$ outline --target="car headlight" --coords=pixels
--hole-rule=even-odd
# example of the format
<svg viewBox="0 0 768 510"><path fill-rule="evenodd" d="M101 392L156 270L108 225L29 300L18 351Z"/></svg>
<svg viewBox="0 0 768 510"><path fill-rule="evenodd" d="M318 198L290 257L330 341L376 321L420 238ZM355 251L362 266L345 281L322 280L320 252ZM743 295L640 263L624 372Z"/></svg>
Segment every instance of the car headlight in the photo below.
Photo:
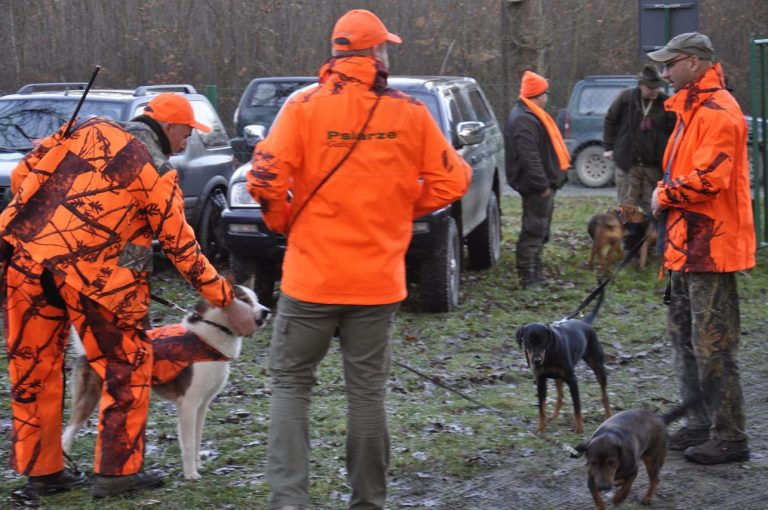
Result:
<svg viewBox="0 0 768 510"><path fill-rule="evenodd" d="M230 189L230 207L248 207L259 208L260 204L253 199L247 189L247 184L244 180L233 184Z"/></svg>

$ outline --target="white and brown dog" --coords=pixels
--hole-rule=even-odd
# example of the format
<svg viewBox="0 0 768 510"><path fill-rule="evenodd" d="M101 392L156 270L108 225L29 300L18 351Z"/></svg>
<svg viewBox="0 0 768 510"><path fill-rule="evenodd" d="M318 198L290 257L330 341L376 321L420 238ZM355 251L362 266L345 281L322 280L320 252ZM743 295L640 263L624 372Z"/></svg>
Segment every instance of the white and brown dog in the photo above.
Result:
<svg viewBox="0 0 768 510"><path fill-rule="evenodd" d="M239 358L243 337L237 336L232 332L225 313L202 299L184 318L182 322L153 329L147 332L151 340L153 353L152 390L163 398L176 403L178 411L178 436L182 453L184 477L189 480L199 479L199 452L202 439L202 431L210 403L225 386L230 373L229 361ZM62 445L65 452L69 452L76 434L87 420L99 402L102 385L101 378L88 362L81 341L73 329L71 334L74 347L79 356L73 369L72 386L72 409L70 419L62 436ZM233 286L236 297L251 305L257 325L264 327L270 310L261 305L253 291L243 286Z"/></svg>

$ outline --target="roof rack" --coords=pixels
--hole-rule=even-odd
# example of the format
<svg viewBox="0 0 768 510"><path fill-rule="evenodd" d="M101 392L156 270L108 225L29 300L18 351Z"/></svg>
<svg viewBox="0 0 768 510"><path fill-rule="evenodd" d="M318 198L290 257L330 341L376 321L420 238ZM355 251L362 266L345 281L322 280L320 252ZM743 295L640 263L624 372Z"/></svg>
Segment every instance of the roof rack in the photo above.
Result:
<svg viewBox="0 0 768 510"><path fill-rule="evenodd" d="M33 83L25 85L17 91L17 94L25 94L44 91L54 91L63 89L67 91L72 90L84 90L87 86L87 82L52 82L48 83Z"/></svg>
<svg viewBox="0 0 768 510"><path fill-rule="evenodd" d="M137 87L134 92L134 96L144 96L154 92L182 92L188 94L197 94L196 90L192 85L186 84L169 84L167 85L148 85Z"/></svg>

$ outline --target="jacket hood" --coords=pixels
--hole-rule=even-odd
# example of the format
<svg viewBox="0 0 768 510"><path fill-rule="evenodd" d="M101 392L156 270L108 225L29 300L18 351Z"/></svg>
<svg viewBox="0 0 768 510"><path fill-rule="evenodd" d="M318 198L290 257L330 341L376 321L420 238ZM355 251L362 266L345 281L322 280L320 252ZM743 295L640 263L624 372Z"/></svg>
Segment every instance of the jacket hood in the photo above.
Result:
<svg viewBox="0 0 768 510"><path fill-rule="evenodd" d="M319 80L321 84L334 83L336 87L342 88L345 82L356 82L367 86L378 93L383 93L388 87L387 83L388 73L382 64L373 57L365 56L339 56L330 58L324 62L319 71Z"/></svg>

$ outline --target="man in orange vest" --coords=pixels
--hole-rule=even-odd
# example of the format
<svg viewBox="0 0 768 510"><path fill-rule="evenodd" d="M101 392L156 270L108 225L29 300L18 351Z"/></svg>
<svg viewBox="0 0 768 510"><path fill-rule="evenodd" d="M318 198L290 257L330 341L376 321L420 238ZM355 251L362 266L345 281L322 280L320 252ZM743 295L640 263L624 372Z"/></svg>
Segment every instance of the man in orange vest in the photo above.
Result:
<svg viewBox="0 0 768 510"><path fill-rule="evenodd" d="M272 231L289 235L270 354L272 389L266 477L270 486L269 509L300 509L309 504L309 467L310 449L308 409L317 366L324 357L337 328L344 365L348 408L346 462L352 491L348 508L384 509L389 452L385 397L390 364L390 340L398 304L406 297L405 254L411 238L412 220L461 198L468 186L472 171L443 135L424 104L387 86L388 66L387 43L401 43L400 37L389 32L379 18L368 10L350 10L337 21L331 38L333 54L320 68L319 85L287 100L268 137L254 148L253 169L248 175L249 191L262 207L266 223ZM288 203L289 186L294 196Z"/></svg>
<svg viewBox="0 0 768 510"><path fill-rule="evenodd" d="M531 71L525 71L522 78L518 102L512 110L506 122L504 133L505 140L506 170L509 185L522 195L523 205L522 227L516 247L516 262L521 285L525 289L536 290L546 282L543 266L543 247L548 242L556 192L565 182L570 158L560 132L552 118L544 109L548 100L549 85L546 79Z"/></svg>
<svg viewBox="0 0 768 510"><path fill-rule="evenodd" d="M755 238L747 155L747 125L739 105L726 88L721 64L714 62L714 50L709 37L693 31L676 36L663 48L648 55L651 59L663 64L662 76L674 85L676 93L665 102L666 109L677 114L677 123L668 143L663 162L665 172L652 197L653 216L660 217L666 234L663 244L664 266L670 273L668 333L675 350L682 400L694 403L683 427L670 437L669 448L681 450L690 462L713 464L748 460L749 454L737 357L740 333L739 300L735 273L755 266Z"/></svg>
<svg viewBox="0 0 768 510"><path fill-rule="evenodd" d="M80 124L65 138L65 128L45 139L19 163L12 175L14 198L0 216L0 236L13 250L5 261L4 296L5 337L9 369L13 423L11 466L30 479L20 494L27 499L75 488L85 483L85 474L64 468L61 435L64 387L63 364L71 326L78 332L90 363L103 380L94 465L94 497L103 497L163 485L161 473L143 471L145 427L151 388L152 350L144 330L148 327L149 277L152 267L152 239L156 238L184 278L214 305L223 307L238 334L250 334L256 327L248 305L234 298L231 287L202 254L184 214L184 202L175 171L167 162L167 156L182 150L193 128L209 129L195 120L192 107L184 97L174 94L157 95L130 129L141 138L130 135L125 126L97 117Z"/></svg>

